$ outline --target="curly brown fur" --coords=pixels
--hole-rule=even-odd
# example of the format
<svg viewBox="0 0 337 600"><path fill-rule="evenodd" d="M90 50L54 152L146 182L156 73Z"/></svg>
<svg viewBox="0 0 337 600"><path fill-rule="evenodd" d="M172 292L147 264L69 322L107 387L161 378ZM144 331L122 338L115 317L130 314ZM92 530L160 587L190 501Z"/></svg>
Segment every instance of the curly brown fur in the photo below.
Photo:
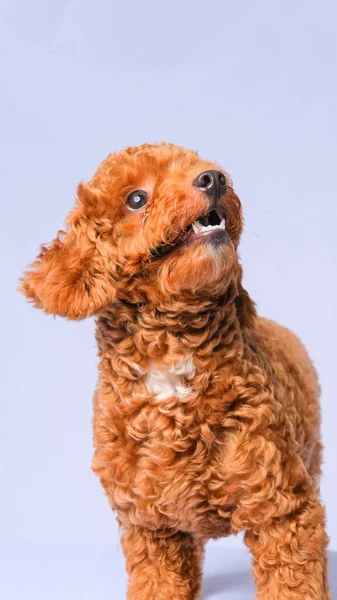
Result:
<svg viewBox="0 0 337 600"><path fill-rule="evenodd" d="M214 206L205 192L192 184L201 171L220 168L181 148L165 144L132 148L106 158L88 185L79 185L77 203L68 220L68 230L60 234L49 247L45 247L23 279L21 288L29 299L47 312L78 320L96 314L100 372L94 403L94 471L98 474L113 509L117 512L129 577L128 598L134 600L193 600L200 592L204 543L209 539L245 531L245 541L252 552L257 600L330 600L327 580L325 519L317 488L321 461L319 389L315 370L302 344L290 331L256 315L254 304L242 286L242 273L237 252L242 226L241 205L227 176L227 188L216 205L226 218L226 235L197 238L184 236L190 225ZM134 189L146 191L149 201L139 210L129 211L125 200ZM157 249L172 244L172 250L162 256Z"/></svg>

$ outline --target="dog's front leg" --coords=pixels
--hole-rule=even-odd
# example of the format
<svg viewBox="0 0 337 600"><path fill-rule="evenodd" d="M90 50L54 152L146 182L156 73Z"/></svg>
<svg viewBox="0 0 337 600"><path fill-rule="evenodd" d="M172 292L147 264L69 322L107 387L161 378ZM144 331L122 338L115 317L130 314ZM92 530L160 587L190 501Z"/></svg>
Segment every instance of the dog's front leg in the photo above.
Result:
<svg viewBox="0 0 337 600"><path fill-rule="evenodd" d="M300 509L280 518L276 518L252 529L245 534L245 541L254 556L253 565L255 582L257 591L256 600L331 600L327 578L327 556L326 549L328 541L325 531L325 517L323 508L316 493L312 492L307 501Z"/></svg>
<svg viewBox="0 0 337 600"><path fill-rule="evenodd" d="M132 600L195 600L199 594L202 575L203 549L203 544L201 540L197 540L188 534L180 532L174 534L148 531L137 527L133 527L125 530L121 541L126 560L126 566L129 577L127 599Z"/></svg>

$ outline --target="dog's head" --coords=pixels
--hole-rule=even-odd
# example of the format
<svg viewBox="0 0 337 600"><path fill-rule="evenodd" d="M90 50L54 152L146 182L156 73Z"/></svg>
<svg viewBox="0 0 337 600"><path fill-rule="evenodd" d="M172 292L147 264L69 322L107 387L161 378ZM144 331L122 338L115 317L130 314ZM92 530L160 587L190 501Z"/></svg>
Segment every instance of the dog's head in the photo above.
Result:
<svg viewBox="0 0 337 600"><path fill-rule="evenodd" d="M61 232L49 246L42 247L40 254L23 277L21 288L28 299L47 312L75 319L82 319L109 305L117 295L131 302L146 298L154 304L158 298L172 298L191 294L196 297L216 296L224 294L229 284L236 280L240 288L241 272L237 255L237 248L242 228L242 213L240 201L234 192L228 175L216 164L201 160L198 154L169 144L145 145L109 155L88 184L79 184L76 206L67 219L67 231Z"/></svg>

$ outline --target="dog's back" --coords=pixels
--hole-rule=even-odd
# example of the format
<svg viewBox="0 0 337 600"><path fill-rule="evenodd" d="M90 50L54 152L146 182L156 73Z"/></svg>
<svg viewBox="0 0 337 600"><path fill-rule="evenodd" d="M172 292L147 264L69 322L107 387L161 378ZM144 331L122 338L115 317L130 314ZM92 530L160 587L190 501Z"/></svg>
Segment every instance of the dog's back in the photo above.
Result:
<svg viewBox="0 0 337 600"><path fill-rule="evenodd" d="M268 368L272 373L273 383L277 397L285 404L287 418L293 423L296 439L299 444L299 453L310 475L318 477L320 473L321 455L321 446L319 433L320 425L320 406L319 402L320 388L316 371L304 345L296 335L288 329L268 319L259 317L256 322L256 328L259 346L263 348L268 360Z"/></svg>

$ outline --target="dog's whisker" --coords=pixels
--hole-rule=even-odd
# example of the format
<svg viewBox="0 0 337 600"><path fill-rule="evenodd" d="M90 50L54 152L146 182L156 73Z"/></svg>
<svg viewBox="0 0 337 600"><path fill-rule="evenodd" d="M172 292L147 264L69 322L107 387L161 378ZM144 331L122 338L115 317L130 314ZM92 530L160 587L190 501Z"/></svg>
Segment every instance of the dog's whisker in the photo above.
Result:
<svg viewBox="0 0 337 600"><path fill-rule="evenodd" d="M246 224L245 223L245 227L251 231L255 235L259 238L261 238L261 235L259 234L251 228Z"/></svg>

